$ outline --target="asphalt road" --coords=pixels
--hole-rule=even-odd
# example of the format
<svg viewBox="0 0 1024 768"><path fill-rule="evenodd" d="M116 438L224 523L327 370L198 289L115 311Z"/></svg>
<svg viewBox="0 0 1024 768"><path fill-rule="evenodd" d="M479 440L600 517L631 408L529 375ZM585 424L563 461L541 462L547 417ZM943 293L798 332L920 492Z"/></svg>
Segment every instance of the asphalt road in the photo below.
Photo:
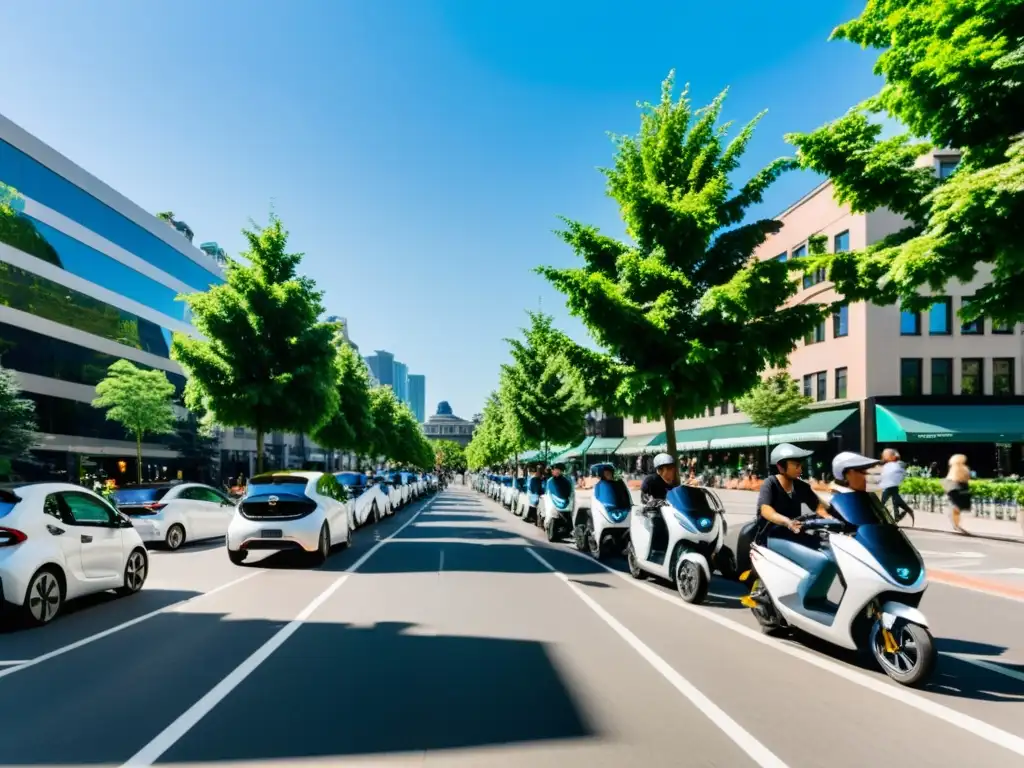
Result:
<svg viewBox="0 0 1024 768"><path fill-rule="evenodd" d="M708 606L685 607L668 585L632 581L615 561L610 569L542 539L540 533L469 489L457 487L356 535L354 548L337 552L319 569L276 554L250 567L231 567L221 545L152 554L152 582L137 597L92 599L47 628L0 633L0 765L110 764L337 765L602 767L607 766L863 766L909 759L919 766L1024 766L1024 607L1012 600L934 583L922 603L943 652L934 684L925 691L906 691L855 659L762 636L736 600L736 585L716 580Z"/></svg>

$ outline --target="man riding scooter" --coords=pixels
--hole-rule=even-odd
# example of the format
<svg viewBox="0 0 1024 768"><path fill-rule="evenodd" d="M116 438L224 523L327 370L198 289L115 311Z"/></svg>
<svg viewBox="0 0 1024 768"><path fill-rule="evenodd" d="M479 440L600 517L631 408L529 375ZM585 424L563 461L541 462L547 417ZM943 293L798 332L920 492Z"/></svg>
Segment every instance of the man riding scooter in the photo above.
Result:
<svg viewBox="0 0 1024 768"><path fill-rule="evenodd" d="M641 501L645 508L651 506L660 507L660 502L664 502L667 498L668 491L680 485L677 462L669 453L661 453L654 457L653 464L655 472L646 476L641 485Z"/></svg>

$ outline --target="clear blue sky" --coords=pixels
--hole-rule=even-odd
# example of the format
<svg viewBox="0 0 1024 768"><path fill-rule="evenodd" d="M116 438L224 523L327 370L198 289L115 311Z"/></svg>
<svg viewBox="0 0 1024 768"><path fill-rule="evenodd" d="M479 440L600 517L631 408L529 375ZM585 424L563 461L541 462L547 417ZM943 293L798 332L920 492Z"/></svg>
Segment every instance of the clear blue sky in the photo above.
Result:
<svg viewBox="0 0 1024 768"><path fill-rule="evenodd" d="M150 211L173 210L194 228L198 240L217 240L233 254L242 246L239 230L251 217L264 221L271 202L290 230L295 249L305 253L304 269L324 289L326 311L348 317L353 337L365 353L385 348L427 378L427 412L442 398L467 417L480 408L507 353L503 338L515 334L539 300L577 340L586 340L581 324L567 316L561 300L531 269L540 263L570 265L575 258L551 232L560 213L622 233L596 167L608 164L613 152L605 132L636 132L638 99L657 99L660 81L672 67L702 104L728 85L727 118L743 122L764 108L770 109L747 155L747 172L788 151L782 133L808 129L837 116L876 89L870 55L845 42L825 42L835 24L858 15L864 0L792 0L788 2L653 0L635 6L604 0L295 0L285 3L250 0L89 0L34 0L0 6L0 44L6 64L0 111ZM776 214L815 183L812 176L792 174L772 188L763 213Z"/></svg>

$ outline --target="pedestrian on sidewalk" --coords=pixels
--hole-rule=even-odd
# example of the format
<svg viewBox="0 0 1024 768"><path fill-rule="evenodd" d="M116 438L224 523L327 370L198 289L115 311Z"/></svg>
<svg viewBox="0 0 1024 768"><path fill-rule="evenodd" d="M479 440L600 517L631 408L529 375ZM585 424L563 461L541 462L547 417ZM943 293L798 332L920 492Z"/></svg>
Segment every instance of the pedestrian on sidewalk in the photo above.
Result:
<svg viewBox="0 0 1024 768"><path fill-rule="evenodd" d="M882 465L879 482L879 487L882 493L881 498L883 505L887 505L890 498L893 503L893 511L896 522L900 522L904 516L909 515L913 525L915 521L914 511L905 501L899 492L899 488L906 474L905 464L901 461L899 453L895 449L887 448L882 453L881 457Z"/></svg>
<svg viewBox="0 0 1024 768"><path fill-rule="evenodd" d="M966 456L962 454L955 454L949 458L949 470L943 482L944 489L951 506L951 522L955 531L962 534L969 533L959 525L962 511L971 511L971 496L969 484L971 475Z"/></svg>

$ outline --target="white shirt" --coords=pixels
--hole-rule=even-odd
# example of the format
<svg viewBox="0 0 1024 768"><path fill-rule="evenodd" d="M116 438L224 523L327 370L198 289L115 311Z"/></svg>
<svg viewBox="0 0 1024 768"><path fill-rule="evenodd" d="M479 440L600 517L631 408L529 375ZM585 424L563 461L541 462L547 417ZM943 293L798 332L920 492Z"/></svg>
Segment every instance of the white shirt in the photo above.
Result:
<svg viewBox="0 0 1024 768"><path fill-rule="evenodd" d="M894 487L898 488L904 479L906 471L904 463L900 461L891 461L886 463L882 466L879 486L883 489Z"/></svg>

